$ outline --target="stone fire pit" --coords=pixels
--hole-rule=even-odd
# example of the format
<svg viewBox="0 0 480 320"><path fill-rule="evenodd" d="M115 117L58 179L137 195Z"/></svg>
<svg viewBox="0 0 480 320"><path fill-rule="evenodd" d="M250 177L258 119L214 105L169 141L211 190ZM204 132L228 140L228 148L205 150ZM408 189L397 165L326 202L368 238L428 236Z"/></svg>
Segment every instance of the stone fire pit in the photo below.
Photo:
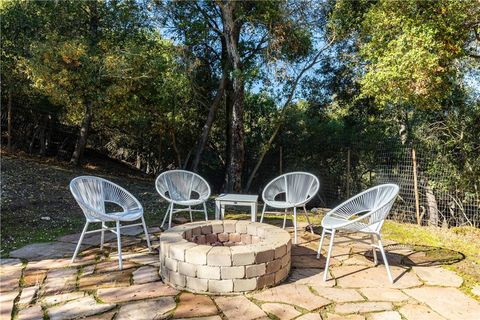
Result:
<svg viewBox="0 0 480 320"><path fill-rule="evenodd" d="M249 221L223 220L214 220L189 223L174 227L161 234L160 239L160 274L164 281L173 287L199 293L222 294L245 292L272 286L282 282L287 276L290 270L291 250L291 239L289 233L282 229L271 225Z"/></svg>

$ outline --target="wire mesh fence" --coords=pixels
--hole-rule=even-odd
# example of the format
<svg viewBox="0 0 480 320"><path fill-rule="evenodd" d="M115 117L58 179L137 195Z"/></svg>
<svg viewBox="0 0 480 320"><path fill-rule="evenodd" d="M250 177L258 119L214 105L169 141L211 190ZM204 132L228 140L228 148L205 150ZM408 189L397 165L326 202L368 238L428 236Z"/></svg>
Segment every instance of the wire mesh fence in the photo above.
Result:
<svg viewBox="0 0 480 320"><path fill-rule="evenodd" d="M445 157L449 151L441 148L430 148L418 146L405 146L387 143L371 148L367 146L362 149L361 144L335 152L330 152L331 156L327 159L322 159L322 165L316 171L322 182L322 190L319 194L320 205L330 208L351 196L371 186L383 183L394 183L400 186L400 194L392 211L390 218L400 222L413 223L424 225L443 226L469 226L480 227L480 196L478 179L472 183L462 180Z"/></svg>

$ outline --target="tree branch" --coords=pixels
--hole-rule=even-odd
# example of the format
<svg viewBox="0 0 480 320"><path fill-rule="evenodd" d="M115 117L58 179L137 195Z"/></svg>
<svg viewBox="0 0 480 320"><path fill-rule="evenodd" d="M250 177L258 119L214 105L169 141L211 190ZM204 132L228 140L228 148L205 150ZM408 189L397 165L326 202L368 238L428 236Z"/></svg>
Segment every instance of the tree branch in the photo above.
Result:
<svg viewBox="0 0 480 320"><path fill-rule="evenodd" d="M291 102L293 98L298 85L301 80L306 72L318 63L321 55L325 50L333 44L335 37L331 37L333 38L322 48L318 51L310 62L305 64L301 71L297 75L294 81L286 101L283 105L282 109L273 132L269 139L262 148L259 158L254 168L249 176L245 189L245 192L249 190L258 170L263 162L265 156L273 143L281 128L284 122L287 109Z"/></svg>

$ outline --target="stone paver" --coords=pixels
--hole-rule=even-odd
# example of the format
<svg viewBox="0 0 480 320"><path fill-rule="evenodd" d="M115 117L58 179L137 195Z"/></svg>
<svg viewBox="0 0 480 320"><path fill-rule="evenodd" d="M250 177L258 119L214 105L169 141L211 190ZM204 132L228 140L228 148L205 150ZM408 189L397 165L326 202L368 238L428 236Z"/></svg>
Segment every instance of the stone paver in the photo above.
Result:
<svg viewBox="0 0 480 320"><path fill-rule="evenodd" d="M24 306L30 304L39 288L38 286L32 286L34 287L29 287L23 288L21 294L20 293L20 298L18 302L19 305L23 305Z"/></svg>
<svg viewBox="0 0 480 320"><path fill-rule="evenodd" d="M324 298L313 294L310 290L306 285L287 284L274 287L266 290L252 295L252 297L258 300L268 302L281 302L285 303L292 304L299 306L310 311L314 310L329 304L331 301Z"/></svg>
<svg viewBox="0 0 480 320"><path fill-rule="evenodd" d="M35 305L28 308L19 311L17 318L20 320L38 320L43 319L43 311L40 305Z"/></svg>
<svg viewBox="0 0 480 320"><path fill-rule="evenodd" d="M356 314L354 315L340 315L329 313L327 313L327 320L365 320L365 316Z"/></svg>
<svg viewBox="0 0 480 320"><path fill-rule="evenodd" d="M114 309L113 311L109 311L101 314L91 316L83 318L82 320L112 320L117 311Z"/></svg>
<svg viewBox="0 0 480 320"><path fill-rule="evenodd" d="M291 257L292 267L299 268L319 268L323 269L325 266L325 261L322 256L319 260L313 255L296 255L298 256L293 256ZM330 262L330 266L337 265L339 265L339 262L333 258L332 258Z"/></svg>
<svg viewBox="0 0 480 320"><path fill-rule="evenodd" d="M251 320L266 316L265 312L261 309L255 304L249 300L244 296L229 297L223 296L225 297L218 297L214 298L216 303L227 319L232 320Z"/></svg>
<svg viewBox="0 0 480 320"><path fill-rule="evenodd" d="M480 303L465 295L462 292L455 288L425 287L420 288L403 290L407 294L417 300L426 304L435 311L447 319L478 320L478 316L480 313Z"/></svg>
<svg viewBox="0 0 480 320"><path fill-rule="evenodd" d="M166 318L169 312L170 312L174 309L176 305L173 297L164 297L154 300L150 300L142 301L124 305L120 309L115 319L118 320L141 320L162 319Z"/></svg>
<svg viewBox="0 0 480 320"><path fill-rule="evenodd" d="M67 293L50 296L42 297L41 299L41 303L48 306L48 305L52 305L60 303L78 299L83 297L86 295L82 292L69 292L71 293Z"/></svg>
<svg viewBox="0 0 480 320"><path fill-rule="evenodd" d="M294 308L293 306L285 304L273 303L266 303L261 305L261 307L264 311L277 317L278 319L283 320L289 320L294 318L300 315L301 313Z"/></svg>
<svg viewBox="0 0 480 320"><path fill-rule="evenodd" d="M111 288L99 289L97 292L97 296L103 301L107 303L115 303L154 298L164 296L173 296L179 293L177 290L172 288L165 284L155 282L149 283L137 285L133 285L129 287L123 288L120 290L117 288Z"/></svg>
<svg viewBox="0 0 480 320"><path fill-rule="evenodd" d="M425 284L430 285L436 286L455 287L459 287L463 284L463 279L454 272L440 267L413 267L414 271L417 275Z"/></svg>
<svg viewBox="0 0 480 320"><path fill-rule="evenodd" d="M141 253L143 254L136 255L130 258L127 259L137 264L145 265L160 266L160 262L159 259L158 254L157 254Z"/></svg>
<svg viewBox="0 0 480 320"><path fill-rule="evenodd" d="M19 295L17 291L13 291L11 292L2 292L0 295L0 319L10 319L10 316L12 312L15 298Z"/></svg>
<svg viewBox="0 0 480 320"><path fill-rule="evenodd" d="M355 303L350 303L340 304L335 307L335 312L338 313L343 314L362 313L371 312L384 311L388 311L393 309L392 303L388 302L359 302Z"/></svg>
<svg viewBox="0 0 480 320"><path fill-rule="evenodd" d="M29 261L26 268L25 272L32 272L38 270L55 269L80 266L89 265L95 263L95 260L92 260L91 257L78 257L73 264L70 258L45 259L37 261Z"/></svg>
<svg viewBox="0 0 480 320"><path fill-rule="evenodd" d="M4 258L0 259L0 267L21 267L23 263L22 262L20 259L12 258Z"/></svg>
<svg viewBox="0 0 480 320"><path fill-rule="evenodd" d="M381 288L383 289L371 288L364 288L360 289L361 293L371 301L381 301L398 302L410 299L409 297L399 290L397 289Z"/></svg>
<svg viewBox="0 0 480 320"><path fill-rule="evenodd" d="M10 257L31 260L39 260L57 258L70 257L73 255L76 245L77 244L62 242L48 242L44 243L36 243L28 245L16 250L10 252ZM82 244L81 251L89 247Z"/></svg>
<svg viewBox="0 0 480 320"><path fill-rule="evenodd" d="M371 314L370 317L371 320L402 320L401 317L401 316L398 312L394 311L387 311L383 312L380 312Z"/></svg>
<svg viewBox="0 0 480 320"><path fill-rule="evenodd" d="M100 232L96 233L86 234L84 237L82 241L82 245L100 246L101 236ZM81 233L76 233L78 234L72 234L60 237L56 239L58 241L71 243L76 245L77 244L80 237ZM104 242L107 242L111 240L116 239L116 235L110 232L105 232L104 237Z"/></svg>
<svg viewBox="0 0 480 320"><path fill-rule="evenodd" d="M426 306L418 304L406 304L398 310L401 314L406 320L415 320L419 319L426 320L445 320L445 319Z"/></svg>
<svg viewBox="0 0 480 320"><path fill-rule="evenodd" d="M336 279L338 286L348 288L366 288L370 287L377 288L398 288L400 289L420 286L422 283L413 272L409 272L406 270L398 267L392 266L390 268L395 283L391 284L388 278L385 267L386 266L380 265L376 267L354 266L348 266L332 267L332 273Z"/></svg>
<svg viewBox="0 0 480 320"><path fill-rule="evenodd" d="M322 320L322 318L319 313L307 313L295 319L298 320Z"/></svg>
<svg viewBox="0 0 480 320"><path fill-rule="evenodd" d="M178 305L175 311L174 318L184 318L193 316L204 316L215 315L219 312L210 297L203 295L197 295L190 293L185 292L180 295Z"/></svg>
<svg viewBox="0 0 480 320"><path fill-rule="evenodd" d="M121 239L121 244L122 250L130 246L137 245L141 243L141 240L142 239L129 236L122 236ZM106 242L104 245L105 248L110 248L116 250L117 250L117 243L116 239L109 242Z"/></svg>
<svg viewBox="0 0 480 320"><path fill-rule="evenodd" d="M23 285L25 286L29 286L40 285L46 277L47 273L48 270L31 270L27 271L27 269L24 273L23 280Z"/></svg>
<svg viewBox="0 0 480 320"><path fill-rule="evenodd" d="M353 289L349 289L335 288L324 287L320 285L311 285L312 288L320 295L328 299L338 303L345 302L352 302L363 301L365 300L358 292Z"/></svg>
<svg viewBox="0 0 480 320"><path fill-rule="evenodd" d="M88 316L97 314L105 312L115 307L115 304L106 304L108 303L101 304L97 303L93 297L88 296L79 299L70 301L64 304L48 308L47 310L50 320L65 320Z"/></svg>
<svg viewBox="0 0 480 320"><path fill-rule="evenodd" d="M218 315L214 316L199 317L191 318L179 318L176 320L221 320L223 319L219 316Z"/></svg>
<svg viewBox="0 0 480 320"><path fill-rule="evenodd" d="M23 270L19 267L3 267L0 271L0 292L4 292L16 290L19 286L19 280L21 276Z"/></svg>
<svg viewBox="0 0 480 320"><path fill-rule="evenodd" d="M332 287L335 285L335 281L329 281L323 282L323 270L317 269L293 269L287 281L290 282L294 282L297 284L310 284L318 286L327 287Z"/></svg>
<svg viewBox="0 0 480 320"><path fill-rule="evenodd" d="M158 269L154 267L146 266L139 268L132 273L133 275L133 280L134 284L142 284L150 282L154 282L160 280L160 278L158 274Z"/></svg>
<svg viewBox="0 0 480 320"><path fill-rule="evenodd" d="M130 280L133 270L126 270L122 271L117 271L109 273L101 273L99 274L95 273L91 275L81 277L79 283L79 288L84 291L93 290L101 288L120 287L126 287L130 286Z"/></svg>
<svg viewBox="0 0 480 320"><path fill-rule="evenodd" d="M116 259L114 260L101 262L96 265L95 269L95 273L107 273L117 271L119 271L118 261ZM125 270L139 266L137 264L131 261L127 260L124 260L122 264L122 270Z"/></svg>
<svg viewBox="0 0 480 320"><path fill-rule="evenodd" d="M372 266L374 265L373 262L368 259L364 256L359 254L354 254L349 258L347 259L342 262L342 265L357 265L368 266Z"/></svg>
<svg viewBox="0 0 480 320"><path fill-rule="evenodd" d="M77 272L78 272L76 268L67 268L63 269L58 269L50 270L47 274L47 278L44 285L42 289L42 295L46 295L58 293L63 292L73 291L75 289L75 285L77 276Z"/></svg>

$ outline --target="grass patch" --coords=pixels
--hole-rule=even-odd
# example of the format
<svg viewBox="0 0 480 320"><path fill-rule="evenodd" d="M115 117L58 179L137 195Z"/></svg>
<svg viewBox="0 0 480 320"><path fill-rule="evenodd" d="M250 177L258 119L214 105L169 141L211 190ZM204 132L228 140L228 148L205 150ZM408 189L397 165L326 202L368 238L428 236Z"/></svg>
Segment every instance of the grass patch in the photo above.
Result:
<svg viewBox="0 0 480 320"><path fill-rule="evenodd" d="M386 221L382 230L383 238L391 240L400 243L409 244L421 247L424 246L436 247L438 249L426 251L427 256L433 259L440 259L446 255L449 250L457 251L463 254L466 258L456 263L444 265L445 268L456 272L465 279L461 289L465 292L480 301L480 297L472 295L471 288L480 284L480 229L469 227L458 227L447 229L422 226L411 224L405 224L392 221Z"/></svg>

